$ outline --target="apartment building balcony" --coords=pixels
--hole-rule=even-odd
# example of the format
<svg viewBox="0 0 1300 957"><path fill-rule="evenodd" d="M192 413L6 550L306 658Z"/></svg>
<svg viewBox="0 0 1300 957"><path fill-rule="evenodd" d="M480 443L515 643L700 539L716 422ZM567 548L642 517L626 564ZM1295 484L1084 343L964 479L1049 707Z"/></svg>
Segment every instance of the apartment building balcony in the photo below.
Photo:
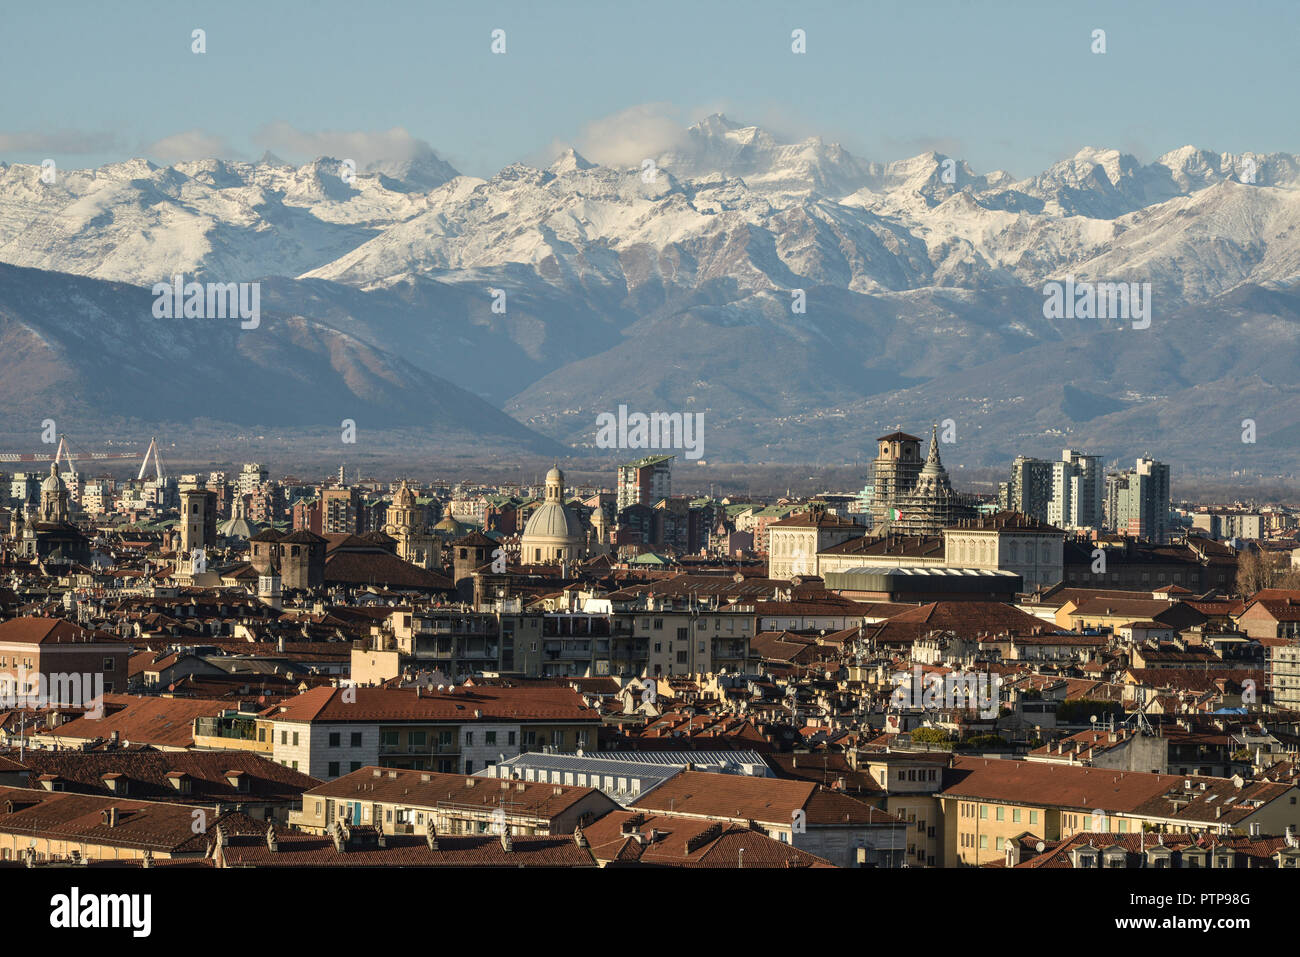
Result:
<svg viewBox="0 0 1300 957"><path fill-rule="evenodd" d="M448 745L432 745L428 744L420 745L400 744L386 745L381 742L378 753L381 758L396 758L412 756L446 758L459 757L460 751L458 744L453 743Z"/></svg>
<svg viewBox="0 0 1300 957"><path fill-rule="evenodd" d="M497 634L496 620L484 619L455 619L453 620L420 620L412 627L412 634L419 636L445 636L477 635L484 636Z"/></svg>
<svg viewBox="0 0 1300 957"><path fill-rule="evenodd" d="M459 660L475 662L496 662L500 656L498 646L492 645L485 647L467 647L459 649L455 657Z"/></svg>
<svg viewBox="0 0 1300 957"><path fill-rule="evenodd" d="M747 654L747 643L743 641L715 641L713 647L713 659L730 659L745 658Z"/></svg>
<svg viewBox="0 0 1300 957"><path fill-rule="evenodd" d="M554 638L607 636L612 632L608 618L601 617L553 615L542 619L542 638Z"/></svg>
<svg viewBox="0 0 1300 957"><path fill-rule="evenodd" d="M592 655L592 650L589 642L543 642L543 652L546 660L550 661L565 660L580 660L585 661L590 659Z"/></svg>
<svg viewBox="0 0 1300 957"><path fill-rule="evenodd" d="M253 719L221 717L199 717L195 719L194 737L211 737L248 742L256 741L256 723Z"/></svg>

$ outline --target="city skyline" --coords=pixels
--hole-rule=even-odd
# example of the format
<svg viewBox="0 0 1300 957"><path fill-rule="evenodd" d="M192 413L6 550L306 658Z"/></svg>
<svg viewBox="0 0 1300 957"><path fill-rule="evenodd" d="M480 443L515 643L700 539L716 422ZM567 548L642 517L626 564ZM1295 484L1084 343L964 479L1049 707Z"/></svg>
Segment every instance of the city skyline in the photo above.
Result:
<svg viewBox="0 0 1300 957"><path fill-rule="evenodd" d="M724 929L713 902L724 879L740 916L799 917L817 886L924 901L960 930L965 890L1001 892L996 917L1026 939L1191 929L1219 948L1287 919L1285 869L1300 869L1300 126L1286 121L1300 8L1283 0L1061 4L900 0L604 5L589 1L68 2L6 11L1 28L0 260L0 869L18 944L124 940L185 950L193 933L374 950L525 935L541 914L550 937L623 940L639 924L610 897L673 884L672 927L696 943ZM867 907L853 917L866 935L900 920ZM1061 907L1083 880L1088 906ZM733 933L726 952L764 948Z"/></svg>

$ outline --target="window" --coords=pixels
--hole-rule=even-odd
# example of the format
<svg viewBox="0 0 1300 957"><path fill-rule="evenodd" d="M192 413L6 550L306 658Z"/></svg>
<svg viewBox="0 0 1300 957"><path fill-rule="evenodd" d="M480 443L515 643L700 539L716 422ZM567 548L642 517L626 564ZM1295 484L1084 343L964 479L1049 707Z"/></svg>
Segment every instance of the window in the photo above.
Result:
<svg viewBox="0 0 1300 957"><path fill-rule="evenodd" d="M340 762L335 761L328 763L328 769L327 773L329 777L337 777L340 773ZM317 813L319 813L319 802L317 802L318 808Z"/></svg>
<svg viewBox="0 0 1300 957"><path fill-rule="evenodd" d="M294 746L299 746L299 732L294 731L292 735L292 742Z"/></svg>
<svg viewBox="0 0 1300 957"><path fill-rule="evenodd" d="M980 805L979 810L979 818L987 821L988 813L988 807L985 805Z"/></svg>
<svg viewBox="0 0 1300 957"><path fill-rule="evenodd" d="M1015 808L1012 813L1013 815L1011 820L1015 823L1019 823L1021 820L1021 809Z"/></svg>
<svg viewBox="0 0 1300 957"><path fill-rule="evenodd" d="M1036 810L1031 810L1029 824L1038 824L1039 812Z"/></svg>
<svg viewBox="0 0 1300 957"><path fill-rule="evenodd" d="M354 772L361 769L361 762L356 761L352 761L350 764L350 772Z"/></svg>
<svg viewBox="0 0 1300 957"><path fill-rule="evenodd" d="M280 740L281 745L287 745L287 731L282 730L281 735L281 742Z"/></svg>
<svg viewBox="0 0 1300 957"><path fill-rule="evenodd" d="M1000 806L996 808L996 812L995 817L998 822L1004 821L1005 813L1005 809Z"/></svg>
<svg viewBox="0 0 1300 957"><path fill-rule="evenodd" d="M508 734L507 741L508 745L513 746L516 744L516 732L510 731Z"/></svg>
<svg viewBox="0 0 1300 957"><path fill-rule="evenodd" d="M489 745L495 745L497 742L497 731L485 731L485 743Z"/></svg>
<svg viewBox="0 0 1300 957"><path fill-rule="evenodd" d="M468 747L473 746L473 731L466 731L465 734L465 745Z"/></svg>
<svg viewBox="0 0 1300 957"><path fill-rule="evenodd" d="M266 737L266 730L263 726L262 728L258 728L257 739L259 743L265 743Z"/></svg>
<svg viewBox="0 0 1300 957"><path fill-rule="evenodd" d="M103 671L110 671L114 669L115 665L115 659L112 657L105 657L103 660Z"/></svg>
<svg viewBox="0 0 1300 957"><path fill-rule="evenodd" d="M362 734L359 732L352 732L351 734L350 743L351 747L362 747Z"/></svg>
<svg viewBox="0 0 1300 957"><path fill-rule="evenodd" d="M339 747L341 743L341 732L330 732L328 738L328 743L330 747Z"/></svg>

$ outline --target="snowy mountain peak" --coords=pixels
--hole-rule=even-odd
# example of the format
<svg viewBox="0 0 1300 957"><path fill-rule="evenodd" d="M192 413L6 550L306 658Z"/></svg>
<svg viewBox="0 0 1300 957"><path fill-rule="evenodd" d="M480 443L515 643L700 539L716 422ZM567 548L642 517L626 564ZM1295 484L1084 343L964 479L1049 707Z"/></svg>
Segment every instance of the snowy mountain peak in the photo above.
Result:
<svg viewBox="0 0 1300 957"><path fill-rule="evenodd" d="M572 146L563 151L553 164L549 168L550 172L560 175L571 172L592 169L598 165L589 161L576 151Z"/></svg>
<svg viewBox="0 0 1300 957"><path fill-rule="evenodd" d="M397 160L382 160L369 163L365 168L365 172L378 174L385 188L399 192L427 192L442 185L458 176L459 172L450 164L439 157L432 149L421 147L411 158Z"/></svg>
<svg viewBox="0 0 1300 957"><path fill-rule="evenodd" d="M712 137L725 137L728 133L745 128L741 124L733 122L722 113L714 113L700 120L689 128L688 133Z"/></svg>

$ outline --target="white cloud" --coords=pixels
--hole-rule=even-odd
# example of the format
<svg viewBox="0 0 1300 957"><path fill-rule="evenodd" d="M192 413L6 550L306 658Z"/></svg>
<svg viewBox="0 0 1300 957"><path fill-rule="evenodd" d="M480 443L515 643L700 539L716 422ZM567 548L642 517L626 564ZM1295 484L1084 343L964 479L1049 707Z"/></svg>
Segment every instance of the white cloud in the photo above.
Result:
<svg viewBox="0 0 1300 957"><path fill-rule="evenodd" d="M663 152L680 147L688 141L680 109L669 103L649 103L631 107L587 124L574 145L578 152L594 162L618 168L639 167L645 158L657 158Z"/></svg>
<svg viewBox="0 0 1300 957"><path fill-rule="evenodd" d="M414 137L401 126L384 131L324 131L312 132L300 130L285 121L263 125L253 136L258 147L301 160L308 160L323 156L353 159L360 168L386 161L404 162L436 155L428 143Z"/></svg>
<svg viewBox="0 0 1300 957"><path fill-rule="evenodd" d="M203 159L227 159L234 158L236 153L224 138L195 129L171 135L146 146L144 150L144 154L168 164Z"/></svg>

